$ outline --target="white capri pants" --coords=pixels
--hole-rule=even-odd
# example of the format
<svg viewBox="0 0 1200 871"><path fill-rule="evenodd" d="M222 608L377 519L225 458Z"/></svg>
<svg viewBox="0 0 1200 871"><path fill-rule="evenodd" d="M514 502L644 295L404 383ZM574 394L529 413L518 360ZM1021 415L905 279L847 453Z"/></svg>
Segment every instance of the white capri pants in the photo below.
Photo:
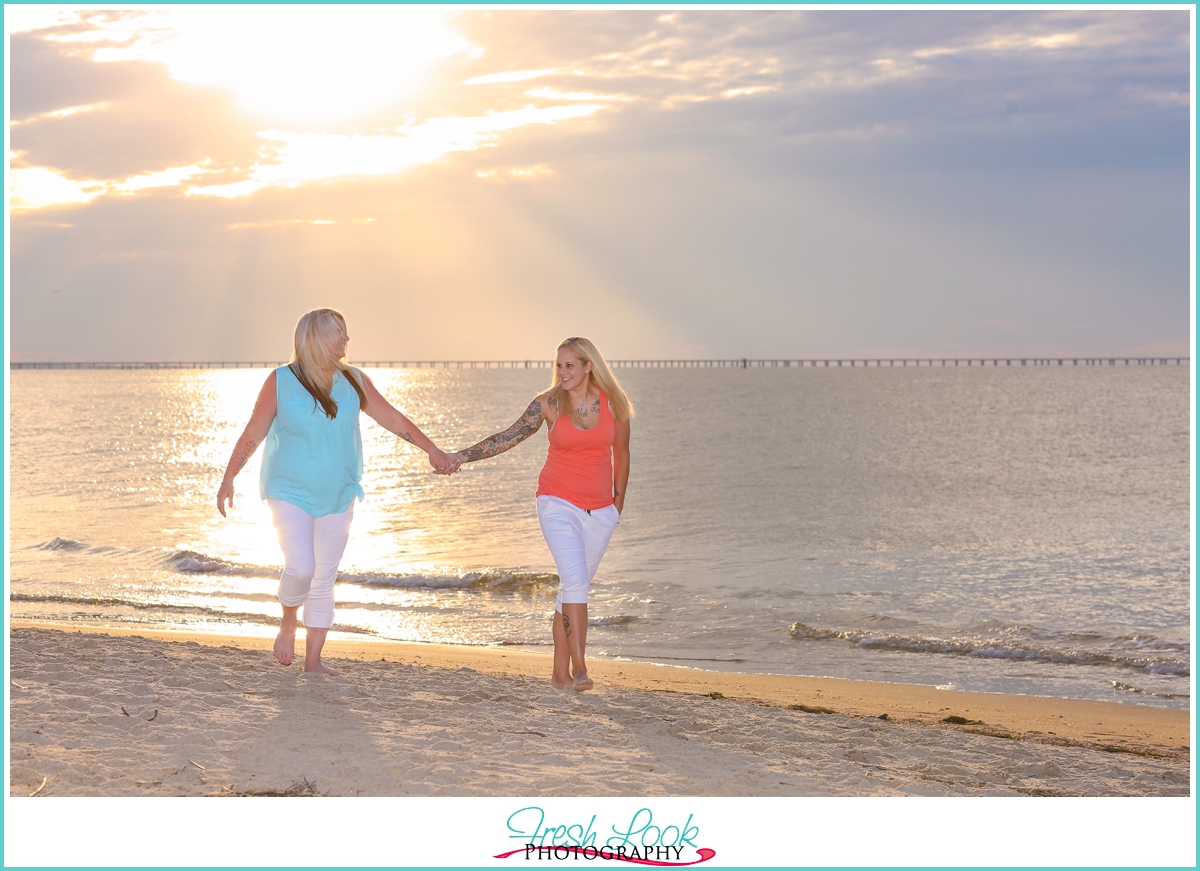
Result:
<svg viewBox="0 0 1200 871"><path fill-rule="evenodd" d="M563 499L556 497L543 495L537 497L537 509L542 532L555 560L561 583L554 609L561 613L563 603L587 604L588 590L619 520L619 513L614 505L588 512Z"/></svg>
<svg viewBox="0 0 1200 871"><path fill-rule="evenodd" d="M327 629L332 627L334 611L334 588L339 564L348 540L354 505L342 513L313 517L301 508L283 500L268 500L284 557L285 565L279 581L278 599L286 608L303 605L302 620L306 627Z"/></svg>

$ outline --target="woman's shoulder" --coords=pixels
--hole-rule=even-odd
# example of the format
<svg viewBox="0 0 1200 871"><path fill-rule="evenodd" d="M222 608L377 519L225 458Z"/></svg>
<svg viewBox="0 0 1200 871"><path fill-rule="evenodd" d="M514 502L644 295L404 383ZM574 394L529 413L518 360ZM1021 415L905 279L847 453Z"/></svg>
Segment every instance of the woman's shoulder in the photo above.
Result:
<svg viewBox="0 0 1200 871"><path fill-rule="evenodd" d="M366 377L362 371L356 367L348 365L344 367L344 371L346 372L358 382L360 386L364 385Z"/></svg>
<svg viewBox="0 0 1200 871"><path fill-rule="evenodd" d="M549 421L553 421L557 415L558 409L556 394L555 389L551 389L538 394L529 405L531 409L535 408Z"/></svg>

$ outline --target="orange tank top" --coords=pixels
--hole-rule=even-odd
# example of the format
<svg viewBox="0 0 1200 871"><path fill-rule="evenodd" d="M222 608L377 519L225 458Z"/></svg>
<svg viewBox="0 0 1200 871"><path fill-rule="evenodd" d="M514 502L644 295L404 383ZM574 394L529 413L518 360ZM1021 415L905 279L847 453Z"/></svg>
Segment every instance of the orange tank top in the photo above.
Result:
<svg viewBox="0 0 1200 871"><path fill-rule="evenodd" d="M548 432L549 444L547 459L539 476L537 496L546 495L563 499L583 509L593 510L613 505L613 470L612 451L615 435L615 422L610 412L607 397L600 393L600 421L590 430L580 430L572 422L568 414L562 412Z"/></svg>

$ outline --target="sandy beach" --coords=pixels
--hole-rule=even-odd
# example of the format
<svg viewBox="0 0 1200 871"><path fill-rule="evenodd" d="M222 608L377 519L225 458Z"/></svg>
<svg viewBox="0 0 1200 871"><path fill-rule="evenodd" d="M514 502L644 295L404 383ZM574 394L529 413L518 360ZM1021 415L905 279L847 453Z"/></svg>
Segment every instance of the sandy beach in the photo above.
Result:
<svg viewBox="0 0 1200 871"><path fill-rule="evenodd" d="M551 690L547 656L486 648L332 640L325 657L343 676L331 679L275 664L262 638L14 624L11 635L11 796L72 796L300 794L384 796L608 795L613 796L1055 795L1188 795L1191 723L1188 712L1086 701L949 692L926 687L825 679L716 673L630 662L593 661L597 688L588 694Z"/></svg>

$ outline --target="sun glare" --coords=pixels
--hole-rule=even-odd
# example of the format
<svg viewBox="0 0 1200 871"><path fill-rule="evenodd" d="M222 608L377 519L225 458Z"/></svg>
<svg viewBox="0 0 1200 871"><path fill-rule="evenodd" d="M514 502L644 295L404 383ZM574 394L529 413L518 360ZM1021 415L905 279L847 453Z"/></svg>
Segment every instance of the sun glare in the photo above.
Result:
<svg viewBox="0 0 1200 871"><path fill-rule="evenodd" d="M73 179L57 168L18 163L10 172L9 189L13 213L84 204L102 196L135 196L148 191L178 190L189 196L237 199L267 188L287 188L340 178L394 175L412 166L430 163L451 152L470 151L494 145L511 130L585 119L629 97L543 88L530 90L524 106L418 119L410 115L402 124L377 116L370 130L339 128L345 122L397 104L419 93L437 62L455 56L479 57L483 51L454 29L455 12L434 6L311 5L265 6L261 5L179 6L156 9L101 10L63 7L32 11L6 21L9 32L43 31L42 39L65 46L62 51L101 63L147 61L164 65L176 80L229 91L255 124L262 145L234 171L209 157L187 165L155 166L125 178ZM43 124L81 113L105 114L114 108L108 101L67 106L17 120L14 126ZM467 80L469 85L499 85L517 83L558 73L556 68L496 72ZM540 164L480 173L481 180L532 181L555 174Z"/></svg>
<svg viewBox="0 0 1200 871"><path fill-rule="evenodd" d="M182 6L143 15L139 38L130 45L100 49L94 58L99 61L142 59L163 62L177 80L229 89L247 112L273 120L315 125L341 122L387 106L415 94L435 61L458 54L473 54L479 51L450 25L451 13L440 9L387 6L290 5L286 6Z"/></svg>
<svg viewBox="0 0 1200 871"><path fill-rule="evenodd" d="M34 210L57 205L72 205L86 203L105 192L106 187L103 182L90 181L76 182L43 167L11 169L9 175L9 208L14 213Z"/></svg>

